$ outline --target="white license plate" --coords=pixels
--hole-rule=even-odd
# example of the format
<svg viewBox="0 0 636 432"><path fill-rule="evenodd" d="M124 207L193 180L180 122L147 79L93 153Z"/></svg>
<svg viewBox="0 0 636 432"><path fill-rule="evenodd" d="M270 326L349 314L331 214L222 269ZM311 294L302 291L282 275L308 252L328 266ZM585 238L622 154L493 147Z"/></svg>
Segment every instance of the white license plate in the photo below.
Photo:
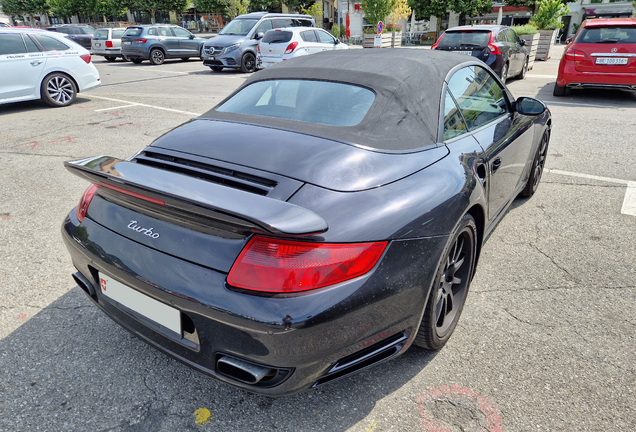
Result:
<svg viewBox="0 0 636 432"><path fill-rule="evenodd" d="M129 41L124 41L123 40L122 45L130 45L133 43Z"/></svg>
<svg viewBox="0 0 636 432"><path fill-rule="evenodd" d="M97 47L101 47L101 43L95 43L96 48Z"/></svg>
<svg viewBox="0 0 636 432"><path fill-rule="evenodd" d="M176 333L181 336L181 320L180 311L156 300L131 288L104 274L99 273L100 283L100 290L103 295L115 301L149 319Z"/></svg>
<svg viewBox="0 0 636 432"><path fill-rule="evenodd" d="M472 51L452 51L455 53L460 54L467 55L471 56L472 55Z"/></svg>
<svg viewBox="0 0 636 432"><path fill-rule="evenodd" d="M628 62L628 58L616 57L598 57L600 58L596 58L596 64L615 65L626 65Z"/></svg>
<svg viewBox="0 0 636 432"><path fill-rule="evenodd" d="M216 57L212 56L207 59L211 60L215 60L215 58Z"/></svg>

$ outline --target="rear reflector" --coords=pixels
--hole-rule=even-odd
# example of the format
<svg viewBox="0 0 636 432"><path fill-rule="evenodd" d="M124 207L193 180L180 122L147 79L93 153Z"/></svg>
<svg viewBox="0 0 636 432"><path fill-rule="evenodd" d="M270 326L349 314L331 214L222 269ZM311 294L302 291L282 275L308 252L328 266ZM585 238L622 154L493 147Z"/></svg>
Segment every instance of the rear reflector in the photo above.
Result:
<svg viewBox="0 0 636 432"><path fill-rule="evenodd" d="M96 193L98 188L96 184L91 184L84 192L76 209L76 216L79 222L83 222L84 219L89 206L93 198Z"/></svg>
<svg viewBox="0 0 636 432"><path fill-rule="evenodd" d="M141 44L143 44L147 42L147 39L135 39L132 41L139 42Z"/></svg>
<svg viewBox="0 0 636 432"><path fill-rule="evenodd" d="M105 44L106 47L111 48L113 47L113 45L112 41L106 41Z"/></svg>
<svg viewBox="0 0 636 432"><path fill-rule="evenodd" d="M87 55L81 55L80 58L86 62L88 65L91 61L91 55L89 54L85 54Z"/></svg>
<svg viewBox="0 0 636 432"><path fill-rule="evenodd" d="M284 53L285 54L289 54L293 53L293 52L298 45L298 42L291 42L287 47Z"/></svg>
<svg viewBox="0 0 636 432"><path fill-rule="evenodd" d="M344 244L330 244L301 242L267 238L255 236L250 240L237 259L229 273L227 281L231 286L257 291L277 293L289 293L305 291L339 283L365 274L373 268L386 248L387 242Z"/></svg>
<svg viewBox="0 0 636 432"><path fill-rule="evenodd" d="M136 198L158 205L165 206L165 202L162 200L154 198L138 193L127 190L119 187L104 183L102 183L98 186L116 191L123 194Z"/></svg>
<svg viewBox="0 0 636 432"><path fill-rule="evenodd" d="M488 47L493 55L500 55L502 54L499 47L498 46L494 44L494 32L491 32Z"/></svg>

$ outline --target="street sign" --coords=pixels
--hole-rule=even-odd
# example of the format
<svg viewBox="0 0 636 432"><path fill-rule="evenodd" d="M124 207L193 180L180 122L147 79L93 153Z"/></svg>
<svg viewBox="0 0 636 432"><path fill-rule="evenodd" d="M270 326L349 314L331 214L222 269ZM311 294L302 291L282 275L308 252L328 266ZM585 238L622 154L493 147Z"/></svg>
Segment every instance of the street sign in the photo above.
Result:
<svg viewBox="0 0 636 432"><path fill-rule="evenodd" d="M381 21L379 21L377 25L377 34L381 34L383 30L383 22Z"/></svg>

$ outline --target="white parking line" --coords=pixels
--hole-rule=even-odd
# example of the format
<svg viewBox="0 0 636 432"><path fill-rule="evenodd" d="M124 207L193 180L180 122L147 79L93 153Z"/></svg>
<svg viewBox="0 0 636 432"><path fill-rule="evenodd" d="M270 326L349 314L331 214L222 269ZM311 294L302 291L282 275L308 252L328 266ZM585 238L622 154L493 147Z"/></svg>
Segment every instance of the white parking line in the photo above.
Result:
<svg viewBox="0 0 636 432"><path fill-rule="evenodd" d="M555 79L556 81L556 76L554 75L537 74L527 73L525 77L529 79L533 78L550 79Z"/></svg>
<svg viewBox="0 0 636 432"><path fill-rule="evenodd" d="M194 72L199 72L199 70L195 71L184 72L176 71L164 70L160 70L155 68L143 67L130 67L130 69L135 69L149 71L161 73L165 73L180 74L187 75Z"/></svg>
<svg viewBox="0 0 636 432"><path fill-rule="evenodd" d="M139 106L136 104L128 104L130 105L126 105L114 107L99 109L93 111L97 112L111 110L123 108L135 106Z"/></svg>
<svg viewBox="0 0 636 432"><path fill-rule="evenodd" d="M622 206L621 213L629 215L636 216L636 182L629 182Z"/></svg>
<svg viewBox="0 0 636 432"><path fill-rule="evenodd" d="M551 169L545 169L546 172L561 175L567 176L587 179L619 184L628 186L627 188L621 210L621 213L629 215L636 216L636 182L626 180L607 177L596 176L592 175Z"/></svg>
<svg viewBox="0 0 636 432"><path fill-rule="evenodd" d="M571 105L580 107L584 107L605 108L610 108L614 109L619 107L615 106L597 105L593 104L577 103L573 103L558 101L546 101L544 102L548 105L554 105L552 104L561 105Z"/></svg>
<svg viewBox="0 0 636 432"><path fill-rule="evenodd" d="M118 102L127 104L130 106L141 106L161 110L185 114L193 116L198 116L203 115L200 113L194 113L186 111L179 110L162 107L152 105L129 101L112 98L97 96L90 93L87 97ZM108 108L111 109L120 108L122 107L116 107L114 108Z"/></svg>

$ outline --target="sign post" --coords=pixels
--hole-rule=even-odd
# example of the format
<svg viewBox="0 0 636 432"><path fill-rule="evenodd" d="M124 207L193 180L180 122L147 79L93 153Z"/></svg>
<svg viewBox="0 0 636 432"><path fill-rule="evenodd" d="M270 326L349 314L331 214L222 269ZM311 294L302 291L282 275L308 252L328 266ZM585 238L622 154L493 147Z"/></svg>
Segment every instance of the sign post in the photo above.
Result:
<svg viewBox="0 0 636 432"><path fill-rule="evenodd" d="M374 39L374 47L379 48L383 47L382 46L382 36L381 36L383 29L383 22L379 21L377 25L377 34Z"/></svg>

